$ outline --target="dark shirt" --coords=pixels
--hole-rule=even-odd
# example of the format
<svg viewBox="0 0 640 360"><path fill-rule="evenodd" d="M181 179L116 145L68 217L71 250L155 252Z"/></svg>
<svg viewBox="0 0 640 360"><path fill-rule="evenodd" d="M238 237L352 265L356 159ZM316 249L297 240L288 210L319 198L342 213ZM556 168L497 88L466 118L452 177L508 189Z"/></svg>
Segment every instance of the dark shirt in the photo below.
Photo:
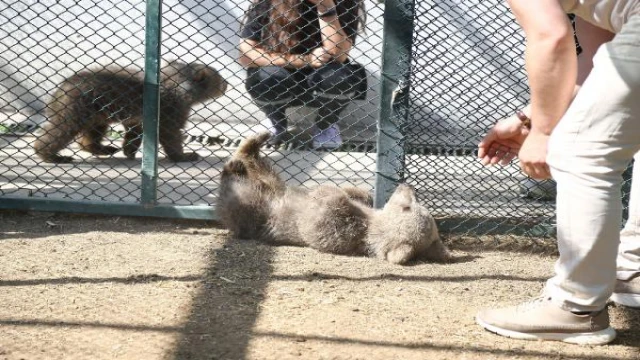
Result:
<svg viewBox="0 0 640 360"><path fill-rule="evenodd" d="M301 9L301 16L302 20L300 24L299 31L301 32L300 41L295 47L289 51L293 54L305 54L310 52L314 49L322 46L322 42L318 14L315 4L302 0ZM245 21L240 33L241 38L248 39L259 42L263 39L263 32L268 22L269 0L256 0L250 7L246 15ZM338 19L347 36L355 43L358 27L358 6L347 8L337 0L337 5Z"/></svg>

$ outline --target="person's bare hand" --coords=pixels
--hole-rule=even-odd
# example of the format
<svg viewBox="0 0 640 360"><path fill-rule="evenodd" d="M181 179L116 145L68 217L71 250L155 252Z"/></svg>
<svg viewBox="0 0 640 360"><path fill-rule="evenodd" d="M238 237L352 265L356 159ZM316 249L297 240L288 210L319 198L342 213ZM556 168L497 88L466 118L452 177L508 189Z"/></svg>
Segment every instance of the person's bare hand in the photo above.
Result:
<svg viewBox="0 0 640 360"><path fill-rule="evenodd" d="M522 145L522 146L518 155L520 161L520 165L523 171L533 179L541 180L550 178L551 176L549 167L546 161L548 147L549 135L543 133L538 131L532 130Z"/></svg>
<svg viewBox="0 0 640 360"><path fill-rule="evenodd" d="M522 126L522 122L515 115L499 121L485 136L478 145L478 155L483 165L493 165L497 164L506 165L517 156L523 143L527 137L529 131L526 127Z"/></svg>
<svg viewBox="0 0 640 360"><path fill-rule="evenodd" d="M317 68L322 66L332 61L333 57L322 47L315 48L311 53L306 55L308 64L312 67Z"/></svg>

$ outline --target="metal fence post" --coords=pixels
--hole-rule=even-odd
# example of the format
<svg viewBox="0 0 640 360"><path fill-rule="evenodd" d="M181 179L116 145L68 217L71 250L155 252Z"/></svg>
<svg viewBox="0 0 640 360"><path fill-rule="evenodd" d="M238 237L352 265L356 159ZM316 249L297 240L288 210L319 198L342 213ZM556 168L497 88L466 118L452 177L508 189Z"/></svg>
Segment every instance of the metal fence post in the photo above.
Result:
<svg viewBox="0 0 640 360"><path fill-rule="evenodd" d="M405 140L404 127L409 115L409 96L415 4L414 0L389 0L385 2L381 77L380 104L378 127L375 192L374 207L379 208L383 206L396 186L404 177L404 144Z"/></svg>
<svg viewBox="0 0 640 360"><path fill-rule="evenodd" d="M158 169L157 165L159 118L159 94L160 72L161 38L162 6L162 0L147 0L146 8L145 45L145 58L143 108L143 152L141 172L141 204L146 205L155 205L157 201L157 185Z"/></svg>

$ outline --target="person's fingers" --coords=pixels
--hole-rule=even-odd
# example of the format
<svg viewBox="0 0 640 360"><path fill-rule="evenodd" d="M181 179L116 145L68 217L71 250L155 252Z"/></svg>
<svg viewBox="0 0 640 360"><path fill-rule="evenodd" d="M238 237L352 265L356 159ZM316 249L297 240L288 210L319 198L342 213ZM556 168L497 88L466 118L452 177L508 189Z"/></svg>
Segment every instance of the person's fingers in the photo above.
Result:
<svg viewBox="0 0 640 360"><path fill-rule="evenodd" d="M506 165L516 157L521 147L521 143L512 138L500 138L499 134L501 131L498 124L488 132L478 145L478 157L483 165L495 165L497 164Z"/></svg>
<svg viewBox="0 0 640 360"><path fill-rule="evenodd" d="M543 180L551 178L551 174L548 165L544 164L546 165L541 165L538 169L538 180Z"/></svg>
<svg viewBox="0 0 640 360"><path fill-rule="evenodd" d="M483 157L483 163L484 165L488 165L492 164L493 158L495 157L496 153L496 148L494 147L490 147L486 149L484 154Z"/></svg>
<svg viewBox="0 0 640 360"><path fill-rule="evenodd" d="M497 162L497 157L500 156L500 148L494 143L489 149L487 153L488 163L490 165L495 165Z"/></svg>
<svg viewBox="0 0 640 360"><path fill-rule="evenodd" d="M521 162L520 165L522 171L528 176L532 178L535 178L533 172L532 167L527 164Z"/></svg>
<svg viewBox="0 0 640 360"><path fill-rule="evenodd" d="M493 160L493 164L508 165L511 160L518 154L516 152L515 154L511 148L503 147L505 148L500 148L496 153Z"/></svg>
<svg viewBox="0 0 640 360"><path fill-rule="evenodd" d="M487 148L482 144L478 146L478 153L477 157L480 159L484 160L485 157L487 157Z"/></svg>
<svg viewBox="0 0 640 360"><path fill-rule="evenodd" d="M510 149L507 151L505 151L503 156L501 157L500 164L504 166L504 165L508 165L515 157L517 157L520 147L512 145L512 146L507 147Z"/></svg>
<svg viewBox="0 0 640 360"><path fill-rule="evenodd" d="M497 139L497 135L494 129L491 129L483 138L480 142L479 145L485 146L489 146L494 141Z"/></svg>
<svg viewBox="0 0 640 360"><path fill-rule="evenodd" d="M507 165L516 157L517 153L509 152L501 159L500 164L500 165L504 166Z"/></svg>
<svg viewBox="0 0 640 360"><path fill-rule="evenodd" d="M502 157L504 156L505 152L499 149L498 149L492 157L490 163L491 165L495 165L499 163Z"/></svg>
<svg viewBox="0 0 640 360"><path fill-rule="evenodd" d="M491 158L490 162L492 166L499 163L503 157L507 156L511 152L511 148L509 146L505 146L503 143L495 142L494 142L490 148L490 149L487 155Z"/></svg>
<svg viewBox="0 0 640 360"><path fill-rule="evenodd" d="M539 164L533 165L529 164L521 163L521 167L523 171L530 177L537 180L543 180L551 178L550 170L547 164Z"/></svg>
<svg viewBox="0 0 640 360"><path fill-rule="evenodd" d="M485 160L489 158L490 158L489 151L490 149L486 147L479 147L478 150L478 158L482 160L483 165L486 165Z"/></svg>

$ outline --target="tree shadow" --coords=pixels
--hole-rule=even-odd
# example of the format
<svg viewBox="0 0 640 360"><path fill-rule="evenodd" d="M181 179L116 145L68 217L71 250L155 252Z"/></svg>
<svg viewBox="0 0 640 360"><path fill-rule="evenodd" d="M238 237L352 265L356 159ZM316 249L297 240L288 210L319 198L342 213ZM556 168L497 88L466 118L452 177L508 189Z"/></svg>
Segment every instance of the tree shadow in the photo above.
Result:
<svg viewBox="0 0 640 360"><path fill-rule="evenodd" d="M123 233L131 234L162 233L210 235L214 233L219 226L218 222L200 220L133 217L106 216L91 214L28 211L24 210L6 210L0 209L0 240L14 240L18 239L33 240L59 234L78 234L92 232ZM90 226L86 224L91 220ZM194 227L199 228L194 231Z"/></svg>
<svg viewBox="0 0 640 360"><path fill-rule="evenodd" d="M209 257L209 267L204 274L205 284L192 302L191 312L178 340L177 345L170 357L177 360L190 359L244 359L249 342L253 336L252 329L260 313L260 305L264 298L273 270L271 263L274 253L274 247L243 241L233 241L233 244L212 252Z"/></svg>
<svg viewBox="0 0 640 360"><path fill-rule="evenodd" d="M313 272L297 275L273 275L270 280L277 281L305 281L310 282L328 280L337 280L351 282L380 281L383 280L396 280L412 282L468 282L482 280L526 281L539 283L546 280L546 277L516 276L509 275L463 276L427 276L402 275L386 273L377 275L362 277L355 277L344 275L328 274Z"/></svg>

